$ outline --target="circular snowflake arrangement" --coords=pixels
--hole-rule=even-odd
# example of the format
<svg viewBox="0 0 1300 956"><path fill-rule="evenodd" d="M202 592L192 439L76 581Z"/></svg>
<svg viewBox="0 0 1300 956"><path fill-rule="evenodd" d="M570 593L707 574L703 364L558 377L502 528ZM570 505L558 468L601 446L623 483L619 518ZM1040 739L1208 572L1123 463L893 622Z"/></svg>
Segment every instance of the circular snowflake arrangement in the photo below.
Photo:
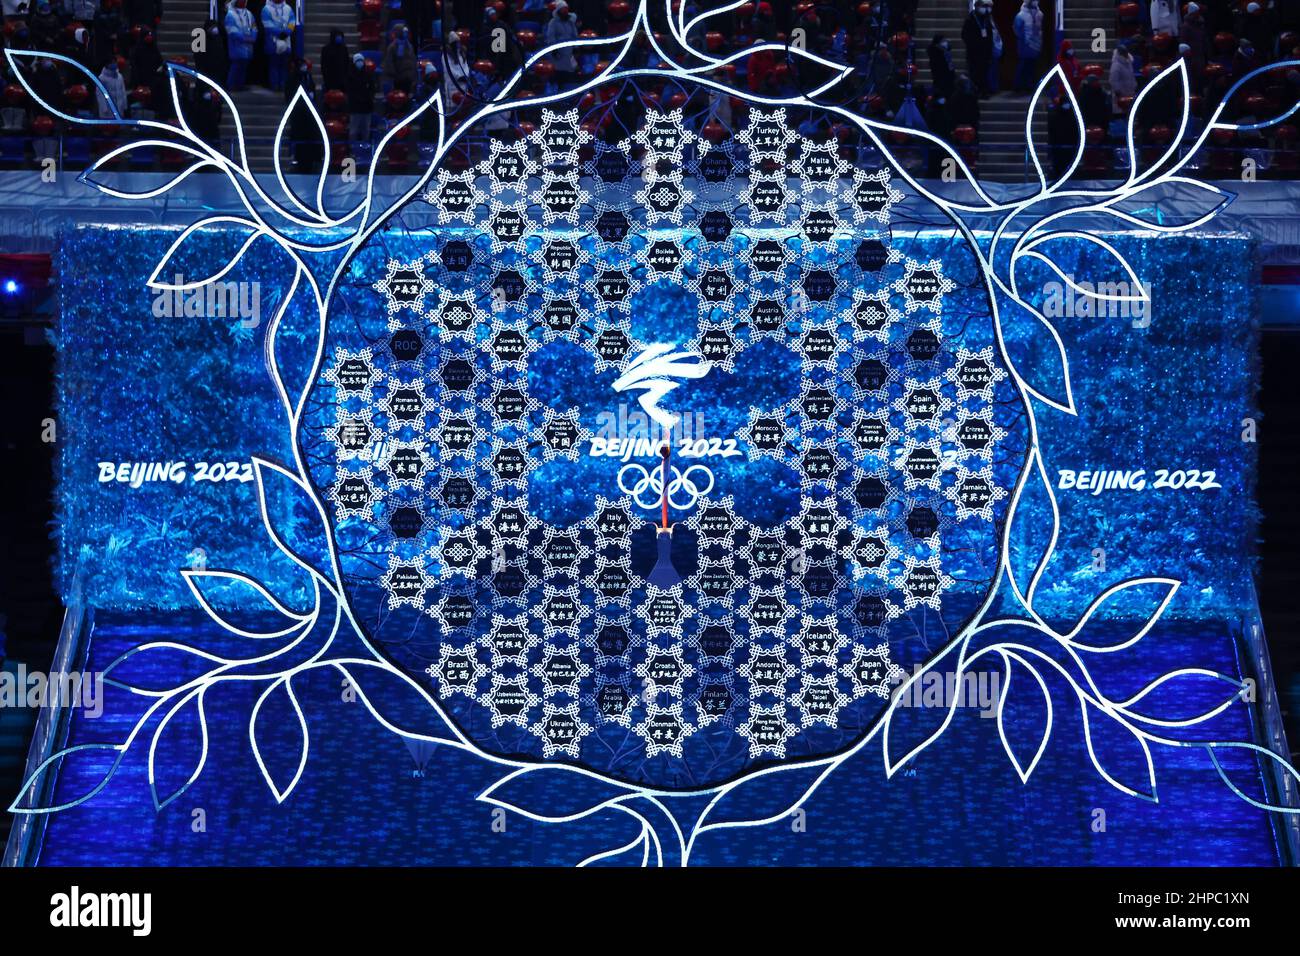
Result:
<svg viewBox="0 0 1300 956"><path fill-rule="evenodd" d="M1035 605L1062 526L1037 428L1041 415L1077 415L1066 343L1030 293L1029 270L1046 270L1093 299L1145 302L1148 295L1077 287L1054 253L1064 239L1083 245L1133 291L1143 283L1095 221L1171 235L1209 224L1231 196L1185 174L1212 136L1285 123L1298 106L1244 124L1227 119L1267 72L1300 66L1283 60L1239 77L1199 130L1191 129L1186 61L1179 59L1145 82L1130 111L1125 178L1099 185L1072 182L1086 149L1082 126L1064 175L1050 179L1027 124L1032 193L997 199L938 136L862 115L832 101L855 70L795 43L761 41L722 58L690 42L698 27L730 8L694 14L670 0L641 0L614 35L565 41L527 54L519 70L449 123L440 90L394 124L375 147L370 177L344 213L325 208L326 170L303 192L285 180L275 151L275 184L251 171L234 101L212 80L179 64L165 64L176 103L182 81L204 87L234 116L239 148L227 154L178 120L72 116L42 98L27 76L35 51L4 51L17 78L40 106L66 123L132 130L82 177L114 198L152 200L203 168L223 174L243 201L243 214L207 216L182 230L147 280L152 290L178 292L222 280L263 237L290 263L283 296L260 334L292 449L290 462L253 456L252 471L267 544L308 576L312 599L300 608L238 568L182 571L215 633L192 646L154 640L129 649L103 672L141 708L124 737L63 747L37 765L10 810L40 815L87 803L147 740L150 794L160 810L188 791L205 769L208 691L233 681L258 688L247 731L261 777L280 802L304 779L310 751L308 718L294 685L319 672L342 677L370 716L419 751L445 745L502 771L477 799L546 824L625 815L640 825L632 841L582 861L689 862L701 835L777 822L802 805L842 766L877 747L888 779L950 731L960 697L913 707L920 686L999 668L998 738L1018 777L1027 783L1060 724L1052 699L1067 700L1094 770L1118 792L1158 802L1154 748L1197 749L1234 795L1263 810L1300 811L1256 792L1261 766L1288 792L1300 775L1282 756L1254 742L1204 737L1249 683L1202 667L1175 667L1129 696L1107 693L1093 674L1095 655L1126 655L1153 630L1181 583L1155 575L1124 580L1094 595L1073 625L1046 620ZM621 141L596 142L571 101L636 82L677 84L743 105L751 121L726 144L695 140L684 117L658 110ZM547 115L529 141L493 144L477 169L447 167L468 134L521 109ZM373 175L426 118L436 127L417 183L385 203ZM781 56L813 86L797 95L772 99L725 79L742 58ZM134 193L113 182L112 164L135 151L165 148L194 159L160 187ZM891 169L948 226L945 237L898 248ZM580 53L591 66L571 89L524 98L516 82L554 53ZM1166 147L1148 150L1133 123L1153 90L1183 102L1179 128ZM783 120L784 106L832 120L865 147L853 164L827 143L804 142ZM205 279L169 282L191 236L212 230L230 246L228 261ZM1153 713L1151 695L1175 681L1220 701L1189 716ZM180 782L160 782L158 753L188 734L199 761ZM935 152L960 175L954 191L914 177L910 147ZM1050 94L1081 114L1060 66L1041 80L1027 115ZM1119 608L1132 636L1096 642L1090 622ZM436 231L409 234L400 215L413 203L438 210ZM657 471L652 423L670 428L674 463ZM259 631L216 601L234 592L259 611ZM98 78L64 55L55 57L114 109ZM673 530L657 532L648 503L668 498ZM915 665L887 701L875 696L901 663ZM174 684L138 686L128 673L136 662ZM1026 497L1041 497L1051 518L1032 528ZM301 89L280 123L284 136L296 109L316 110ZM1193 213L1165 221L1171 188ZM1015 720L1010 703L1037 701L1036 717ZM874 149L891 168L859 168Z"/></svg>
<svg viewBox="0 0 1300 956"><path fill-rule="evenodd" d="M944 322L944 300L956 287L939 258L914 258L893 243L890 212L903 198L885 170L853 171L833 141L818 144L794 134L783 111L753 111L731 145L713 147L684 128L680 112L653 112L623 141L594 143L574 111L544 111L537 130L460 174L441 173L422 198L437 210L438 227L408 237L418 256L384 260L382 276L349 300L349 310L386 319L335 338L324 380L333 393L321 429L332 464L325 478L341 538L365 539L364 562L343 560L348 572L375 584L376 635L415 633L394 659L425 678L465 727L488 721L490 746L585 762L655 781L731 775L752 762L841 747L862 729L903 676L898 650L913 613L941 612L955 588L968 614L992 575L950 565L953 541L989 543L1015 468L993 469L1005 430L994 418L995 401L1011 399L986 323ZM673 417L668 443L677 450L668 485L676 582L650 581L661 511L663 429L623 383L669 351L692 362L692 380L653 379ZM393 625L389 617L426 614L426 625ZM685 763L646 763L661 754Z"/></svg>

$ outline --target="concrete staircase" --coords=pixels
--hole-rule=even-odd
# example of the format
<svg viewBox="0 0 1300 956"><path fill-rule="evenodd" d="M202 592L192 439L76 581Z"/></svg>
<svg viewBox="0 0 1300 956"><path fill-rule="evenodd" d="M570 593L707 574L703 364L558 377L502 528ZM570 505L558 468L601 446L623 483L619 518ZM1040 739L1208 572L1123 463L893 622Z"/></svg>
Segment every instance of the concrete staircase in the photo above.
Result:
<svg viewBox="0 0 1300 956"><path fill-rule="evenodd" d="M313 62L318 84L320 78L318 61L321 49L328 39L333 28L343 30L350 53L358 52L357 9L355 0L306 0L305 22L305 39L307 55Z"/></svg>
<svg viewBox="0 0 1300 956"><path fill-rule="evenodd" d="M931 81L928 57L926 51L930 43L937 34L949 40L955 69L959 72L967 72L964 45L960 38L962 27L969 11L969 0L921 0L917 7L914 34L917 75L921 83L928 85Z"/></svg>
<svg viewBox="0 0 1300 956"><path fill-rule="evenodd" d="M1029 167L1024 148L1025 139L1024 122L1030 99L1025 95L1003 92L981 102L980 147L977 172L982 179L997 182L1022 182ZM1065 3L1064 38L1070 39L1079 62L1108 64L1114 41L1114 0L1056 0ZM959 36L969 9L968 0L922 0L917 9L915 33L918 81L924 85L930 82L929 65L925 50L935 35L942 35L950 41L955 70L968 73L964 45ZM1033 118L1034 142L1046 143L1046 112L1041 107ZM1092 50L1094 28L1106 30L1106 51L1096 52ZM1013 56L1014 35L1004 27L1005 57ZM1045 45L1051 45L1051 10L1045 12ZM1055 60L1055 50L1044 51L1042 67L1045 71ZM1014 4L1018 10L1017 0L994 0L998 12ZM1040 160L1047 168L1047 157L1040 151Z"/></svg>
<svg viewBox="0 0 1300 956"><path fill-rule="evenodd" d="M203 27L209 11L209 0L169 0L162 18L156 31L159 49L165 59L184 55L192 67L194 61L194 55L192 51L192 30Z"/></svg>
<svg viewBox="0 0 1300 956"><path fill-rule="evenodd" d="M238 109L243 127L250 164L255 171L263 172L272 170L272 148L276 131L286 105L281 94L251 84L244 92L230 94ZM343 29L351 53L357 50L357 15L354 0L307 0L304 12L304 55L312 62L318 90L321 86L318 56L332 29ZM184 55L192 62L191 31L202 26L208 16L209 0L169 0L166 13L158 30L159 48L165 57ZM227 152L233 147L234 123L228 114L222 121L222 138ZM290 168L286 157L282 157L285 170Z"/></svg>
<svg viewBox="0 0 1300 956"><path fill-rule="evenodd" d="M1106 67L1108 74L1110 59L1117 41L1114 4L1107 0L1067 0L1065 8L1064 37L1072 42L1076 57L1082 65L1098 63ZM1093 31L1099 28L1105 31L1105 50L1093 51Z"/></svg>

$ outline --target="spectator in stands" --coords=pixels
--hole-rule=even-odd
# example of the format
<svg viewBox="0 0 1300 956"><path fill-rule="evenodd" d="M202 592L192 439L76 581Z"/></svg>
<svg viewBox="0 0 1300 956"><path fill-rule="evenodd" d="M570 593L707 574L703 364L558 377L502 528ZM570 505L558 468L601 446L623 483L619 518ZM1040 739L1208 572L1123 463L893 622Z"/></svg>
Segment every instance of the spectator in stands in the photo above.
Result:
<svg viewBox="0 0 1300 956"><path fill-rule="evenodd" d="M989 88L992 93L998 92L1000 85L1000 62L1004 54L1004 42L999 28L993 16L992 0L985 0L984 9L991 33L993 44L992 57L989 69Z"/></svg>
<svg viewBox="0 0 1300 956"><path fill-rule="evenodd" d="M7 20L25 16L29 11L29 3L25 0L3 0L0 10L2 10L4 18Z"/></svg>
<svg viewBox="0 0 1300 956"><path fill-rule="evenodd" d="M933 96L928 102L924 120L928 131L944 140L951 140L954 125L949 111L946 96ZM941 178L943 171L943 161L949 155L939 147L927 146L927 175L933 178Z"/></svg>
<svg viewBox="0 0 1300 956"><path fill-rule="evenodd" d="M546 14L546 7L545 0L522 0L519 10L521 20L536 22L539 26Z"/></svg>
<svg viewBox="0 0 1300 956"><path fill-rule="evenodd" d="M394 88L410 93L415 83L417 66L417 59L414 47L410 40L409 29L400 23L392 32L392 38L384 53L381 70L385 84L385 93Z"/></svg>
<svg viewBox="0 0 1300 956"><path fill-rule="evenodd" d="M176 116L175 102L171 92L171 74L165 61L160 63L149 82L150 92L149 108L153 114L153 118L162 121L174 120ZM194 82L187 74L178 72L176 76L177 90L177 97L183 105L192 101Z"/></svg>
<svg viewBox="0 0 1300 956"><path fill-rule="evenodd" d="M869 68L869 88L884 96L895 80L894 62L887 43L882 41L877 44L872 56Z"/></svg>
<svg viewBox="0 0 1300 956"><path fill-rule="evenodd" d="M53 105L57 105L61 101L64 85L56 61L46 57L42 57L37 61L35 73L31 80L33 89L39 101ZM46 110L42 107L39 112L49 114Z"/></svg>
<svg viewBox="0 0 1300 956"><path fill-rule="evenodd" d="M94 67L103 65L95 61L92 45L92 38L90 32L83 27L77 27L70 32L64 30L60 36L60 40L54 49L90 70L94 73ZM110 50L108 56L104 59L116 58L116 50Z"/></svg>
<svg viewBox="0 0 1300 956"><path fill-rule="evenodd" d="M570 11L566 0L556 0L552 17L545 27L544 38L546 45L569 43L578 38L578 29L576 18ZM575 57L570 49L564 49L550 55L554 66L557 85L560 89L568 88L577 69Z"/></svg>
<svg viewBox="0 0 1300 956"><path fill-rule="evenodd" d="M1256 47L1248 37L1243 36L1238 41L1238 45L1233 55L1232 66L1232 76L1236 79L1243 77L1261 65Z"/></svg>
<svg viewBox="0 0 1300 956"><path fill-rule="evenodd" d="M63 28L59 17L54 13L48 0L38 0L35 13L30 16L28 25L34 48L42 50L54 50Z"/></svg>
<svg viewBox="0 0 1300 956"><path fill-rule="evenodd" d="M1061 97L1049 107L1047 121L1048 144L1052 162L1053 178L1060 179L1065 175L1077 152L1078 138L1078 122L1068 98Z"/></svg>
<svg viewBox="0 0 1300 956"><path fill-rule="evenodd" d="M283 93L286 104L292 102L296 93L299 88L303 89L308 98L314 102L316 91L315 81L311 71L311 61L293 56L291 60Z"/></svg>
<svg viewBox="0 0 1300 956"><path fill-rule="evenodd" d="M252 12L247 9L247 0L234 0L228 5L225 20L225 28L228 44L228 54L230 66L227 82L227 88L232 91L243 90L246 84L248 65L252 55L257 36L257 27Z"/></svg>
<svg viewBox="0 0 1300 956"><path fill-rule="evenodd" d="M350 60L347 45L342 30L331 30L330 38L321 50L320 59L323 88L327 90L345 88Z"/></svg>
<svg viewBox="0 0 1300 956"><path fill-rule="evenodd" d="M494 31L499 25L499 15L496 8L489 3L484 5L475 29L472 30L472 35L476 42L474 56L486 56L492 53Z"/></svg>
<svg viewBox="0 0 1300 956"><path fill-rule="evenodd" d="M371 122L376 92L376 84L372 73L366 69L367 63L366 58L359 53L353 55L346 82L346 93L350 115L349 140L353 143L369 143Z"/></svg>
<svg viewBox="0 0 1300 956"><path fill-rule="evenodd" d="M1061 41L1058 52L1057 63L1060 68L1065 81L1073 92L1077 93L1080 87L1081 69L1078 63L1070 40L1066 39Z"/></svg>
<svg viewBox="0 0 1300 956"><path fill-rule="evenodd" d="M289 59L292 50L293 34L297 25L293 7L284 0L267 0L261 11L261 20L268 65L268 86L277 91L284 89L287 76Z"/></svg>
<svg viewBox="0 0 1300 956"><path fill-rule="evenodd" d="M149 31L143 31L132 49L129 61L129 76L132 87L151 84L155 73L162 64L162 58L158 51L153 33Z"/></svg>
<svg viewBox="0 0 1300 956"><path fill-rule="evenodd" d="M1150 88L1143 99L1140 127L1147 128L1158 125L1177 126L1181 118L1182 104L1182 94L1175 83L1160 83Z"/></svg>
<svg viewBox="0 0 1300 956"><path fill-rule="evenodd" d="M63 6L73 20L85 23L93 21L100 11L101 6L98 0L69 0Z"/></svg>
<svg viewBox="0 0 1300 956"><path fill-rule="evenodd" d="M1153 33L1163 33L1176 38L1179 34L1179 10L1177 0L1151 0L1150 7L1150 14L1151 26Z"/></svg>
<svg viewBox="0 0 1300 956"><path fill-rule="evenodd" d="M936 35L927 49L934 96L945 98L951 96L955 85L955 76L949 42L941 35Z"/></svg>
<svg viewBox="0 0 1300 956"><path fill-rule="evenodd" d="M446 92L446 102L449 109L460 103L463 97L470 89L470 68L466 58L463 46L457 33L453 32L449 36L443 52L443 63Z"/></svg>
<svg viewBox="0 0 1300 956"><path fill-rule="evenodd" d="M103 90L97 90L98 118L103 119L110 119L126 115L127 105L125 84L115 60L109 60L99 75L99 80Z"/></svg>
<svg viewBox="0 0 1300 956"><path fill-rule="evenodd" d="M300 107L294 110L290 120L290 134L294 167L298 172L318 172L324 160L324 151L317 119L307 109ZM291 102L301 89L307 99L314 103L316 88L309 61L293 57L284 88L285 102Z"/></svg>
<svg viewBox="0 0 1300 956"><path fill-rule="evenodd" d="M1124 115L1126 108L1121 102L1122 98L1134 96L1136 91L1136 79L1132 54L1126 43L1120 43L1116 48L1112 56L1109 78L1112 98L1112 109L1115 114Z"/></svg>
<svg viewBox="0 0 1300 956"><path fill-rule="evenodd" d="M978 92L970 77L965 74L958 74L954 91L948 102L948 114L954 128L961 126L969 126L978 129L980 122L980 109Z"/></svg>
<svg viewBox="0 0 1300 956"><path fill-rule="evenodd" d="M226 41L217 21L209 18L204 25L205 36L203 49L195 53L195 70L219 83L223 82L229 74L230 62L226 50Z"/></svg>
<svg viewBox="0 0 1300 956"><path fill-rule="evenodd" d="M6 45L9 49L22 50L29 49L32 47L29 29L25 21L20 19L15 21L13 31L9 36Z"/></svg>
<svg viewBox="0 0 1300 956"><path fill-rule="evenodd" d="M1258 51L1270 49L1277 34L1276 30L1269 21L1269 17L1261 3L1252 1L1245 5L1244 11L1239 17L1236 29L1237 36L1249 39L1253 47Z"/></svg>
<svg viewBox="0 0 1300 956"><path fill-rule="evenodd" d="M187 109L186 115L192 130L204 141L214 145L220 142L220 125L221 109L220 100L213 91L205 86L201 86Z"/></svg>
<svg viewBox="0 0 1300 956"><path fill-rule="evenodd" d="M1093 127L1108 128L1112 113L1111 104L1101 83L1100 77L1095 74L1090 74L1084 78L1079 94L1080 111L1086 128Z"/></svg>
<svg viewBox="0 0 1300 956"><path fill-rule="evenodd" d="M90 41L89 58L92 70L97 72L108 59L115 57L121 28L121 19L118 9L119 5L118 0L104 0L90 24Z"/></svg>
<svg viewBox="0 0 1300 956"><path fill-rule="evenodd" d="M1043 15L1036 0L1023 0L1022 5L1014 20L1014 28L1017 44L1017 69L1015 77L1015 91L1020 92L1031 92L1035 87L1039 78L1039 61L1041 56L1043 37Z"/></svg>
<svg viewBox="0 0 1300 956"><path fill-rule="evenodd" d="M1181 53L1187 61L1188 69L1192 76L1199 77L1205 64L1206 44L1206 35L1203 15L1198 4L1193 2L1187 5L1178 36L1182 44L1188 48Z"/></svg>
<svg viewBox="0 0 1300 956"><path fill-rule="evenodd" d="M967 64L972 78L981 97L987 96L991 93L989 85L993 59L993 26L991 17L987 13L983 0L979 0L972 9L963 25L962 38L966 48Z"/></svg>
<svg viewBox="0 0 1300 956"><path fill-rule="evenodd" d="M436 67L432 61L424 61L419 78L419 84L416 91L417 102L423 102L433 95L439 88L439 76Z"/></svg>

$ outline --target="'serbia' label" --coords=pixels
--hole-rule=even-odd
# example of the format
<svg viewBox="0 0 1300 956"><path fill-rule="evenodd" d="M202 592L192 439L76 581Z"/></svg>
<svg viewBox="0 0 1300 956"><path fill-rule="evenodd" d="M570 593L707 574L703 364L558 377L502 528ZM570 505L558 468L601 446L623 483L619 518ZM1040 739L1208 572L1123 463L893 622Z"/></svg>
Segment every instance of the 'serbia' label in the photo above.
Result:
<svg viewBox="0 0 1300 956"><path fill-rule="evenodd" d="M98 462L98 481L103 484L114 483L127 485L132 488L138 488L147 483L169 482L179 484L189 480L196 482L206 481L215 482L231 481L248 482L254 479L252 462L231 460L213 462L203 461L195 462L191 473L187 461L114 462L104 461Z"/></svg>

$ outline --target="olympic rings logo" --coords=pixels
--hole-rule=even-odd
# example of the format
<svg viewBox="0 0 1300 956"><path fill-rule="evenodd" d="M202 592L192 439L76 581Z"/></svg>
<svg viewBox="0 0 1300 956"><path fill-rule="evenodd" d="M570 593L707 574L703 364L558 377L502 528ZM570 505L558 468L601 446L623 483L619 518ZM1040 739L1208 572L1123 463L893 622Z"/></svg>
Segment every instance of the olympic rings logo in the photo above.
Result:
<svg viewBox="0 0 1300 956"><path fill-rule="evenodd" d="M691 509L701 497L708 495L714 486L714 475L708 467L695 463L683 471L670 465L671 474L667 491L668 504L675 510L684 511ZM654 509L662 503L664 495L662 466L649 470L637 463L628 463L618 473L617 479L620 490L631 497L642 509ZM651 496L650 500L643 500L646 493ZM695 474L701 474L703 478L694 478Z"/></svg>

